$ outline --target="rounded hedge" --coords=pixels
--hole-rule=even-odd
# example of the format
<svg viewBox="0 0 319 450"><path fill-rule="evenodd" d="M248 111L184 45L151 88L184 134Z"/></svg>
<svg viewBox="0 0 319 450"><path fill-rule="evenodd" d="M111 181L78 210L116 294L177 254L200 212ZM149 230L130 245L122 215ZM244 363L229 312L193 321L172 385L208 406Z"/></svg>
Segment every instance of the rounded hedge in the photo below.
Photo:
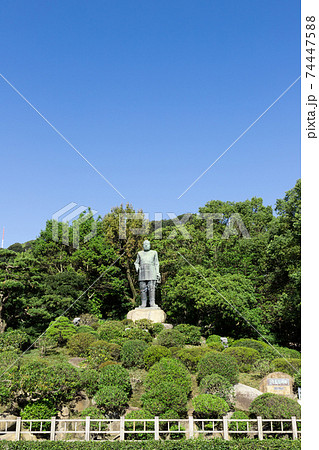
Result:
<svg viewBox="0 0 319 450"><path fill-rule="evenodd" d="M221 336L215 334L213 335L208 336L206 340L206 344L213 343L220 343L221 345Z"/></svg>
<svg viewBox="0 0 319 450"><path fill-rule="evenodd" d="M208 375L201 380L199 387L201 393L206 394L212 394L224 399L229 405L232 405L234 396L234 390L233 386L227 379L220 375L213 373L214 374Z"/></svg>
<svg viewBox="0 0 319 450"><path fill-rule="evenodd" d="M128 402L128 396L126 392L118 386L107 385L100 388L98 392L95 394L94 399L98 407L110 416L115 418L120 416L125 410L125 408Z"/></svg>
<svg viewBox="0 0 319 450"><path fill-rule="evenodd" d="M297 401L277 394L270 393L266 393L261 395L254 399L250 406L249 410L250 416L255 417L260 416L266 419L290 419L293 415L300 419L301 415L301 407Z"/></svg>
<svg viewBox="0 0 319 450"><path fill-rule="evenodd" d="M43 400L38 400L34 402L27 404L21 413L22 420L41 419L51 419L51 417L56 416L57 412L54 405L52 401L47 399L41 399ZM38 431L40 428L40 422L32 422L32 431ZM42 427L43 430L46 431L50 429L50 422L43 422Z"/></svg>
<svg viewBox="0 0 319 450"><path fill-rule="evenodd" d="M296 358L277 358L273 360L272 361L270 365L271 371L276 372L278 371L281 372L287 373L293 376L300 370L301 366L301 360Z"/></svg>
<svg viewBox="0 0 319 450"><path fill-rule="evenodd" d="M146 342L150 342L152 341L152 337L148 329L144 329L136 327L132 327L134 328L129 328L125 330L124 335L125 338L129 340L141 340Z"/></svg>
<svg viewBox="0 0 319 450"><path fill-rule="evenodd" d="M98 331L99 339L104 340L110 342L117 339L118 338L122 338L124 334L125 330L125 326L122 322L118 321L106 321L99 327Z"/></svg>
<svg viewBox="0 0 319 450"><path fill-rule="evenodd" d="M96 338L92 333L86 332L81 332L76 334L75 334L70 337L67 342L67 346L69 353L73 356L81 357L85 357L88 356L90 347L96 340Z"/></svg>
<svg viewBox="0 0 319 450"><path fill-rule="evenodd" d="M225 400L216 396L209 394L200 394L194 398L192 402L194 409L194 416L197 418L208 419L215 418L219 418L225 415L229 410L229 406Z"/></svg>
<svg viewBox="0 0 319 450"><path fill-rule="evenodd" d="M170 356L170 350L166 347L158 345L152 345L145 349L143 357L144 357L144 364L146 369L149 370L152 365L159 361L160 361L161 358Z"/></svg>
<svg viewBox="0 0 319 450"><path fill-rule="evenodd" d="M278 350L278 354L277 352L275 353L276 357L292 358L301 359L301 354L299 351L285 347L277 346L279 345L274 345L275 349Z"/></svg>
<svg viewBox="0 0 319 450"><path fill-rule="evenodd" d="M99 380L99 386L116 386L128 395L131 393L132 389L130 379L129 371L120 365L109 365L103 368L102 368L100 373Z"/></svg>
<svg viewBox="0 0 319 450"><path fill-rule="evenodd" d="M146 392L142 396L143 409L144 408L149 411L154 415L161 415L168 411L173 409L181 416L185 416L187 411L187 395L184 389L176 383L169 381L160 380L157 384L153 384L151 387L147 388Z"/></svg>
<svg viewBox="0 0 319 450"><path fill-rule="evenodd" d="M83 370L79 373L79 375L81 382L81 388L86 392L89 397L93 397L96 392L97 392L99 385L99 379L100 375L98 371L91 369L88 368Z"/></svg>
<svg viewBox="0 0 319 450"><path fill-rule="evenodd" d="M211 341L210 342L206 342L206 345L212 350L218 351L221 352L224 350L224 347L222 343L221 342Z"/></svg>
<svg viewBox="0 0 319 450"><path fill-rule="evenodd" d="M236 361L232 356L222 353L211 351L200 360L198 366L198 373L197 378L199 382L206 376L211 374L216 373L222 376L228 380L232 384L238 383L239 369L238 365Z"/></svg>
<svg viewBox="0 0 319 450"><path fill-rule="evenodd" d="M243 339L235 340L231 345L231 347L244 347L251 348L257 350L260 354L261 358L271 359L275 358L278 354L271 346L262 341L252 339L248 339L242 338Z"/></svg>
<svg viewBox="0 0 319 450"><path fill-rule="evenodd" d="M121 351L121 360L124 367L129 368L133 367L144 368L144 352L148 345L145 341L139 340L129 340L123 344Z"/></svg>
<svg viewBox="0 0 319 450"><path fill-rule="evenodd" d="M239 370L243 372L247 372L250 371L252 365L259 359L260 359L260 353L256 350L252 348L242 347L237 346L235 347L229 347L224 350L223 354L233 356L236 360L239 366Z"/></svg>
<svg viewBox="0 0 319 450"><path fill-rule="evenodd" d="M185 345L186 339L184 335L177 330L175 329L165 329L159 333L157 337L157 344L167 347L182 347Z"/></svg>
<svg viewBox="0 0 319 450"><path fill-rule="evenodd" d="M179 361L175 359L166 357L168 358L163 358L151 367L147 376L144 383L145 389L150 389L157 385L158 383L162 382L174 384L178 385L181 390L187 395L191 392L191 388L192 384L191 377L186 367Z"/></svg>
<svg viewBox="0 0 319 450"><path fill-rule="evenodd" d="M200 345L201 343L201 331L199 327L193 325L185 324L178 324L174 329L178 331L184 335L185 339L185 344L190 345Z"/></svg>
<svg viewBox="0 0 319 450"><path fill-rule="evenodd" d="M212 350L208 347L194 347L190 348L187 348L179 349L175 356L176 357L185 364L186 367L193 373L197 371L198 364L200 360L203 356L211 351Z"/></svg>

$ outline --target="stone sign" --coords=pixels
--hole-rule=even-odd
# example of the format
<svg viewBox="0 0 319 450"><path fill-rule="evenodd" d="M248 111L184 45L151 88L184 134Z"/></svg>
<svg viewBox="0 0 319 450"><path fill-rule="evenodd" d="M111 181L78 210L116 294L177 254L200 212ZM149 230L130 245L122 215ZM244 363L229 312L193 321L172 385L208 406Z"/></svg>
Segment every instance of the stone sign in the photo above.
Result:
<svg viewBox="0 0 319 450"><path fill-rule="evenodd" d="M294 398L293 389L293 378L289 375L285 373L279 372L273 372L264 377L260 384L260 390L264 393L273 393L289 397Z"/></svg>

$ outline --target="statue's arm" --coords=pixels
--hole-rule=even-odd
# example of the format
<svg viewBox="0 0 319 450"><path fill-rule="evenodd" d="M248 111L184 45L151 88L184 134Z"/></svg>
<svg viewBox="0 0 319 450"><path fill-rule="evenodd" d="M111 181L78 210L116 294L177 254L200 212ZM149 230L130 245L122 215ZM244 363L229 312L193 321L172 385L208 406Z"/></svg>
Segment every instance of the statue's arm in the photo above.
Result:
<svg viewBox="0 0 319 450"><path fill-rule="evenodd" d="M161 278L161 276L159 270L159 263L157 251L155 251L154 257L154 261L157 278L157 280L160 284Z"/></svg>
<svg viewBox="0 0 319 450"><path fill-rule="evenodd" d="M140 257L138 253L137 256L135 263L134 263L136 271L137 272L139 271L140 263Z"/></svg>

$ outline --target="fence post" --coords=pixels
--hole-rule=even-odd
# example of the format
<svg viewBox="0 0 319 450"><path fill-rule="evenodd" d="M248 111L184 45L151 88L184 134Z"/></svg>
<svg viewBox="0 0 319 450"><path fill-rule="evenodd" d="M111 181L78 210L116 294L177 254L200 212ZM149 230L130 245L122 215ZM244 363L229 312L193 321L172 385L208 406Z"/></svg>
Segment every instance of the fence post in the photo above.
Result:
<svg viewBox="0 0 319 450"><path fill-rule="evenodd" d="M194 436L194 421L193 416L190 415L189 418L189 437L191 440Z"/></svg>
<svg viewBox="0 0 319 450"><path fill-rule="evenodd" d="M120 441L124 441L125 435L125 418L126 417L122 416L120 418Z"/></svg>
<svg viewBox="0 0 319 450"><path fill-rule="evenodd" d="M159 417L157 416L155 416L154 428L155 432L154 437L155 440L159 440Z"/></svg>
<svg viewBox="0 0 319 450"><path fill-rule="evenodd" d="M18 441L20 440L21 426L21 417L17 417L16 423L16 427L15 440Z"/></svg>
<svg viewBox="0 0 319 450"><path fill-rule="evenodd" d="M262 418L261 416L257 416L258 433L258 438L259 440L263 440L263 429Z"/></svg>
<svg viewBox="0 0 319 450"><path fill-rule="evenodd" d="M86 416L85 421L85 441L89 441L90 439L90 416Z"/></svg>
<svg viewBox="0 0 319 450"><path fill-rule="evenodd" d="M56 417L51 417L51 421L50 436L50 441L54 441L55 439L56 420Z"/></svg>
<svg viewBox="0 0 319 450"><path fill-rule="evenodd" d="M294 440L298 439L297 424L296 416L292 416L291 418L292 422L292 435Z"/></svg>
<svg viewBox="0 0 319 450"><path fill-rule="evenodd" d="M226 416L223 416L223 437L225 440L229 440L228 425L228 421Z"/></svg>

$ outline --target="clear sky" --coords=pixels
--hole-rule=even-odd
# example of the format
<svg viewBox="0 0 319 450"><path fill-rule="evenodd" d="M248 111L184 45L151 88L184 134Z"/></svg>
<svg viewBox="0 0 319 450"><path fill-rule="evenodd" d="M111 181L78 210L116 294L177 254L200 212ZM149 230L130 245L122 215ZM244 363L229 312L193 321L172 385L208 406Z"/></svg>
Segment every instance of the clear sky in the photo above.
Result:
<svg viewBox="0 0 319 450"><path fill-rule="evenodd" d="M300 176L300 80L179 200L181 193L238 138L300 75L300 3L295 0L222 1L208 0L105 0L83 1L2 0L0 4L1 74L107 179L112 183L125 199L115 191L0 77L1 210L0 227L5 226L5 246L35 238L55 212L71 202L91 207L103 216L113 206L128 202L150 213L165 212L195 212L209 200L243 201L254 196L263 198L265 204L274 205L277 198L282 198Z"/></svg>

